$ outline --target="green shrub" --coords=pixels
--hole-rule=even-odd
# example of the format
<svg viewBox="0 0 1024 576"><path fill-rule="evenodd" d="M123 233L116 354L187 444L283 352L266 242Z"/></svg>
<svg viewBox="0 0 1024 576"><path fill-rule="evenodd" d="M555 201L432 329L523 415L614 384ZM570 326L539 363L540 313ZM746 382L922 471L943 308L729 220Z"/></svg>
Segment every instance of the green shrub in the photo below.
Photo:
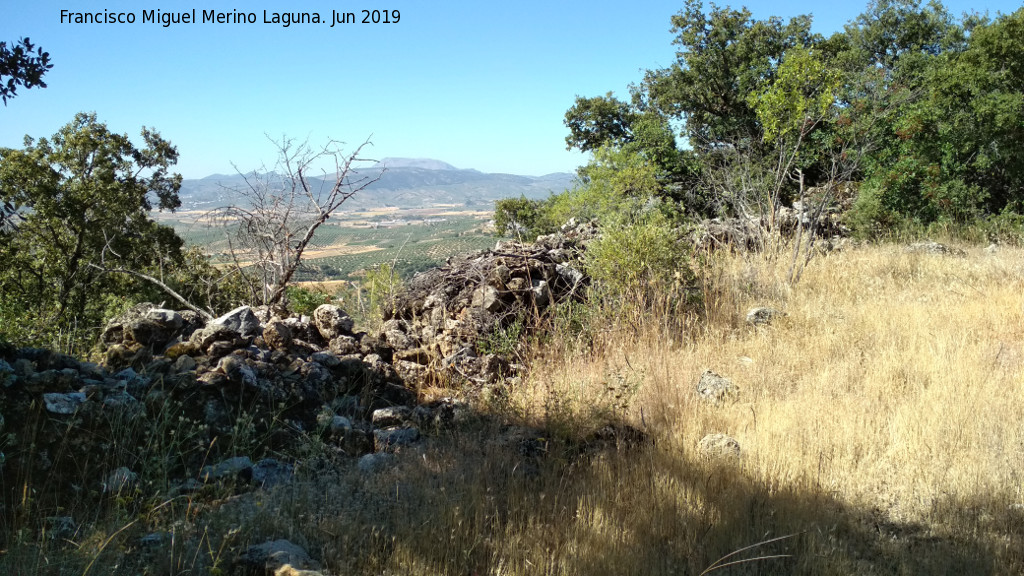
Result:
<svg viewBox="0 0 1024 576"><path fill-rule="evenodd" d="M287 289L287 298L289 310L294 313L301 315L312 315L313 311L321 305L332 303L333 299L332 295L320 290L312 289L296 286L289 286Z"/></svg>

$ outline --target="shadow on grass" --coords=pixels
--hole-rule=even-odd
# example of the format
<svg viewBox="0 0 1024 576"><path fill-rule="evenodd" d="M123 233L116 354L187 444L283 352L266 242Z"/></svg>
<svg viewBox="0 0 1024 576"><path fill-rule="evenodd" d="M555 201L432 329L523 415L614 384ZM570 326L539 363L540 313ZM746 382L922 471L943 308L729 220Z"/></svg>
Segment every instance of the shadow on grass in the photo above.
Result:
<svg viewBox="0 0 1024 576"><path fill-rule="evenodd" d="M950 500L934 503L927 524L894 521L882 510L865 509L844 502L841 494L829 493L796 480L790 485L768 486L753 479L740 462L711 462L690 451L679 451L668 446L603 440L585 445L546 438L524 429L483 422L478 426L438 438L401 455L397 467L371 476L354 471L330 473L262 499L265 512L249 510L234 517L237 524L250 513L249 541L281 537L296 538L331 571L341 574L397 573L402 574L700 574L722 557L747 546L784 535L794 535L727 559L732 561L759 556L782 556L720 568L714 574L1012 574L1024 572L1024 512L1006 507L1011 496L996 494L972 500Z"/></svg>
<svg viewBox="0 0 1024 576"><path fill-rule="evenodd" d="M627 427L613 425L585 438L548 437L534 429L504 425L495 418L476 414L470 424L436 434L399 454L395 466L371 474L359 470L353 458L300 465L300 480L274 490L246 492L215 503L182 502L169 506L161 527L140 522L119 534L114 523L90 544L79 539L75 547L38 547L0 556L0 574L78 574L96 558L95 574L194 574L230 570L232 558L250 544L283 537L305 548L331 574L577 574L698 575L727 554L779 536L794 535L729 558L727 562L768 555L772 558L721 567L713 574L1015 574L1024 572L1024 511L1006 506L1015 500L1009 493L934 502L926 524L894 520L888 512L859 507L802 479L771 486L757 480L741 461L712 461L667 440L645 441ZM139 544L140 537L153 530L174 534L147 547Z"/></svg>

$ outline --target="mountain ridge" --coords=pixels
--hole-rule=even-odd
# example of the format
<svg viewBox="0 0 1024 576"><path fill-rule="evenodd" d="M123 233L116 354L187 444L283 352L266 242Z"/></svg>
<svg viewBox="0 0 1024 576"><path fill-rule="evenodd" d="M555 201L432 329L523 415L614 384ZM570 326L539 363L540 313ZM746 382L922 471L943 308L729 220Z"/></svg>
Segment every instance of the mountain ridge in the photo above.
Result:
<svg viewBox="0 0 1024 576"><path fill-rule="evenodd" d="M355 173L371 173L386 167L379 180L345 202L351 209L369 209L385 207L414 208L427 208L441 204L483 207L503 198L524 196L531 199L541 199L571 187L576 175L569 173L553 173L540 176L528 176L504 173L487 173L472 169L460 169L440 160L425 158L384 158L372 167L357 169ZM179 196L182 202L182 210L208 210L240 202L240 192L248 188L244 179L253 173L228 175L214 174L201 178L183 180ZM309 180L316 187L334 184L331 178L314 177Z"/></svg>

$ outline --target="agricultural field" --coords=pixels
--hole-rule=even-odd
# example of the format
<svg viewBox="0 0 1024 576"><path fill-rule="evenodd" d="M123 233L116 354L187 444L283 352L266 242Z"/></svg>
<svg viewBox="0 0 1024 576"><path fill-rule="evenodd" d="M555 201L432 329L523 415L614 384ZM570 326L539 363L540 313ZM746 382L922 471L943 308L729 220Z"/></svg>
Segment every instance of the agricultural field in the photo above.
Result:
<svg viewBox="0 0 1024 576"><path fill-rule="evenodd" d="M385 208L341 214L319 228L313 242L306 252L299 281L351 280L361 277L365 271L385 263L392 264L397 272L404 277L440 264L452 255L493 247L497 240L490 223L491 213L487 211L473 211L457 206L439 206L433 209L404 210ZM200 214L179 213L170 218L164 217L161 222L174 228L189 244L201 246L216 258L226 256L229 247L225 227L203 222Z"/></svg>

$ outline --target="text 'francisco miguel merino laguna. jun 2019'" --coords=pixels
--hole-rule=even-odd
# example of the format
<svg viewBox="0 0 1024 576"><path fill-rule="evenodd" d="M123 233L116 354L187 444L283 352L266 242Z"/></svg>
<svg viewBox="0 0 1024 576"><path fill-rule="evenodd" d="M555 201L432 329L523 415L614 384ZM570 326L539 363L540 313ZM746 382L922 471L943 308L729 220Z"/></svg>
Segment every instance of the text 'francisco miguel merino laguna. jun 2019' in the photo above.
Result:
<svg viewBox="0 0 1024 576"><path fill-rule="evenodd" d="M142 10L138 12L115 12L106 10L94 12L77 12L64 9L60 13L60 23L78 24L158 24L164 27L188 24L272 24L288 28L294 24L328 24L332 27L341 24L396 24L402 19L399 10L368 10L346 11L332 10L330 15L325 19L319 12L279 12L263 10L261 15L255 12L204 10L193 9L189 11L175 12L165 12L158 9Z"/></svg>

